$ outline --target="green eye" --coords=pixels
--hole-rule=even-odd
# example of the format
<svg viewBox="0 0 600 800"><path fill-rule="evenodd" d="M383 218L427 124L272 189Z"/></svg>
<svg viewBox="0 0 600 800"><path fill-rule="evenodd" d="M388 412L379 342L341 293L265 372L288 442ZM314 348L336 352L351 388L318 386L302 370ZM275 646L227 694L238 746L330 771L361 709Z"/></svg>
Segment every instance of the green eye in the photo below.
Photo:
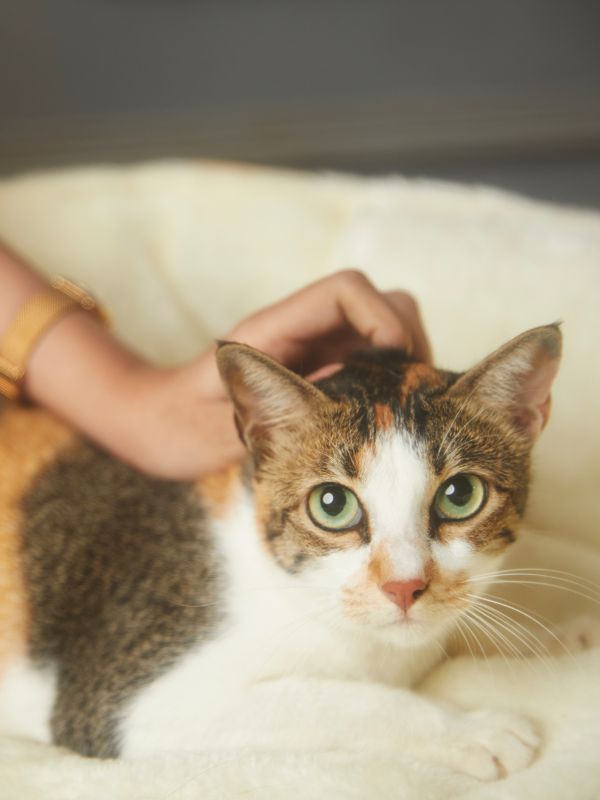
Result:
<svg viewBox="0 0 600 800"><path fill-rule="evenodd" d="M357 498L353 492L338 484L328 483L319 486L312 490L308 498L308 511L313 521L319 526L328 530L340 531L354 527L362 519L362 510Z"/></svg>
<svg viewBox="0 0 600 800"><path fill-rule="evenodd" d="M444 482L437 491L434 502L434 510L440 518L452 520L463 520L472 516L482 508L486 498L485 485L481 479L474 475L466 474L458 474Z"/></svg>

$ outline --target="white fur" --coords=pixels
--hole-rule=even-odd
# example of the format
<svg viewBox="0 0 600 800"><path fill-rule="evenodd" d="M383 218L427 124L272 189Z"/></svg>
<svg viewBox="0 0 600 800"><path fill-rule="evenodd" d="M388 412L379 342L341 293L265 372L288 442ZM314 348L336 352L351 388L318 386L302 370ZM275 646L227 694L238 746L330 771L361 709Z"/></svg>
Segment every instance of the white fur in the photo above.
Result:
<svg viewBox="0 0 600 800"><path fill-rule="evenodd" d="M423 576L427 559L427 532L424 525L423 512L429 478L424 461L415 446L406 437L390 432L378 440L375 452L366 474L364 483L363 496L369 515L373 547L385 542L388 554L394 565L394 575L389 577L395 580L409 580Z"/></svg>
<svg viewBox="0 0 600 800"><path fill-rule="evenodd" d="M52 670L34 668L27 659L23 658L9 665L7 672L0 677L0 733L8 732L17 736L28 736L41 741L50 742L49 718L54 700L56 680Z"/></svg>
<svg viewBox="0 0 600 800"><path fill-rule="evenodd" d="M475 553L473 547L466 539L458 538L453 538L447 542L433 541L431 547L434 558L437 563L444 571L455 572L466 569L472 566Z"/></svg>
<svg viewBox="0 0 600 800"><path fill-rule="evenodd" d="M368 507L373 547L384 542L387 554L394 566L393 580L408 580L424 576L426 562L431 555L443 572L456 572L473 568L478 556L467 539L456 536L446 543L430 539L428 528L428 510L437 482L417 444L404 435L393 433L386 433L378 440L373 458L366 471L363 496ZM490 563L485 559L489 569Z"/></svg>

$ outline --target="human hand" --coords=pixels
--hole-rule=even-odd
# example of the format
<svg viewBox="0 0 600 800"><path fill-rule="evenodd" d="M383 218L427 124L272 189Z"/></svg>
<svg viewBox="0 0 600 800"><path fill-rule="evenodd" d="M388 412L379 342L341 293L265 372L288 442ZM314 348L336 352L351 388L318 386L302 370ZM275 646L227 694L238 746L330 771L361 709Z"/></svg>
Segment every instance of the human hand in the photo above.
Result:
<svg viewBox="0 0 600 800"><path fill-rule="evenodd" d="M342 360L353 351L371 346L401 347L418 359L430 363L431 351L420 317L418 307L413 297L404 291L379 292L364 274L357 270L343 270L309 285L276 303L258 311L234 327L223 339L251 345L293 370L305 376ZM226 397L216 366L214 348L195 364L203 372L203 389L205 396Z"/></svg>
<svg viewBox="0 0 600 800"><path fill-rule="evenodd" d="M403 291L380 293L361 272L347 269L316 282L243 320L223 338L248 344L261 350L290 368L310 377L321 376L352 351L367 346L399 346L423 361L430 362L430 350L415 301ZM243 450L233 424L233 413L217 371L214 346L184 367L164 371L147 367L133 372L128 381L127 395L124 402L132 407L132 418L120 443L126 445L121 456L141 468L164 477L191 478L217 470L242 458Z"/></svg>
<svg viewBox="0 0 600 800"><path fill-rule="evenodd" d="M26 397L45 407L121 459L143 470L164 478L191 479L217 470L240 459L244 453L235 429L231 404L226 396L216 366L214 345L186 366L165 370L147 365L117 341L90 315L80 311L61 318L37 342L28 362L23 385ZM226 338L252 345L313 380L325 370L331 371L351 351L366 346L400 346L424 361L430 361L430 351L415 301L405 292L380 293L360 271L346 270L323 279L250 316L232 329ZM45 289L46 283L16 255L0 245L0 334L28 297Z"/></svg>

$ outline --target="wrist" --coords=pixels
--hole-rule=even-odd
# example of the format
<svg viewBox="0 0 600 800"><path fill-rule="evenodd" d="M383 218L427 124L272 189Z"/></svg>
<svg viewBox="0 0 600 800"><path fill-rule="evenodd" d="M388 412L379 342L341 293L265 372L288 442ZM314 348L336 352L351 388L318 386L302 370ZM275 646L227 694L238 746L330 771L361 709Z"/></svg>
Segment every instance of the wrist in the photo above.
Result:
<svg viewBox="0 0 600 800"><path fill-rule="evenodd" d="M144 362L121 346L95 318L83 311L74 311L57 321L41 338L32 352L27 365L23 386L26 396L44 406L105 447L112 448L127 432L127 419L131 416L128 387L133 383L133 374L146 368Z"/></svg>

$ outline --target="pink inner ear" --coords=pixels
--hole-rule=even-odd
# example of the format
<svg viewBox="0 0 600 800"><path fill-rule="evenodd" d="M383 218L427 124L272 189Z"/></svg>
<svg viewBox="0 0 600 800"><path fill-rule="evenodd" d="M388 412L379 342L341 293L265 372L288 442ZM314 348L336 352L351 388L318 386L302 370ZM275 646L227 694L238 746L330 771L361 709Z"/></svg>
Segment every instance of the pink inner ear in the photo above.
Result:
<svg viewBox="0 0 600 800"><path fill-rule="evenodd" d="M550 389L559 367L559 360L543 355L543 363L538 363L531 372L522 378L521 390L516 398L514 418L519 427L525 430L532 438L536 438L544 428L548 420L551 407Z"/></svg>

